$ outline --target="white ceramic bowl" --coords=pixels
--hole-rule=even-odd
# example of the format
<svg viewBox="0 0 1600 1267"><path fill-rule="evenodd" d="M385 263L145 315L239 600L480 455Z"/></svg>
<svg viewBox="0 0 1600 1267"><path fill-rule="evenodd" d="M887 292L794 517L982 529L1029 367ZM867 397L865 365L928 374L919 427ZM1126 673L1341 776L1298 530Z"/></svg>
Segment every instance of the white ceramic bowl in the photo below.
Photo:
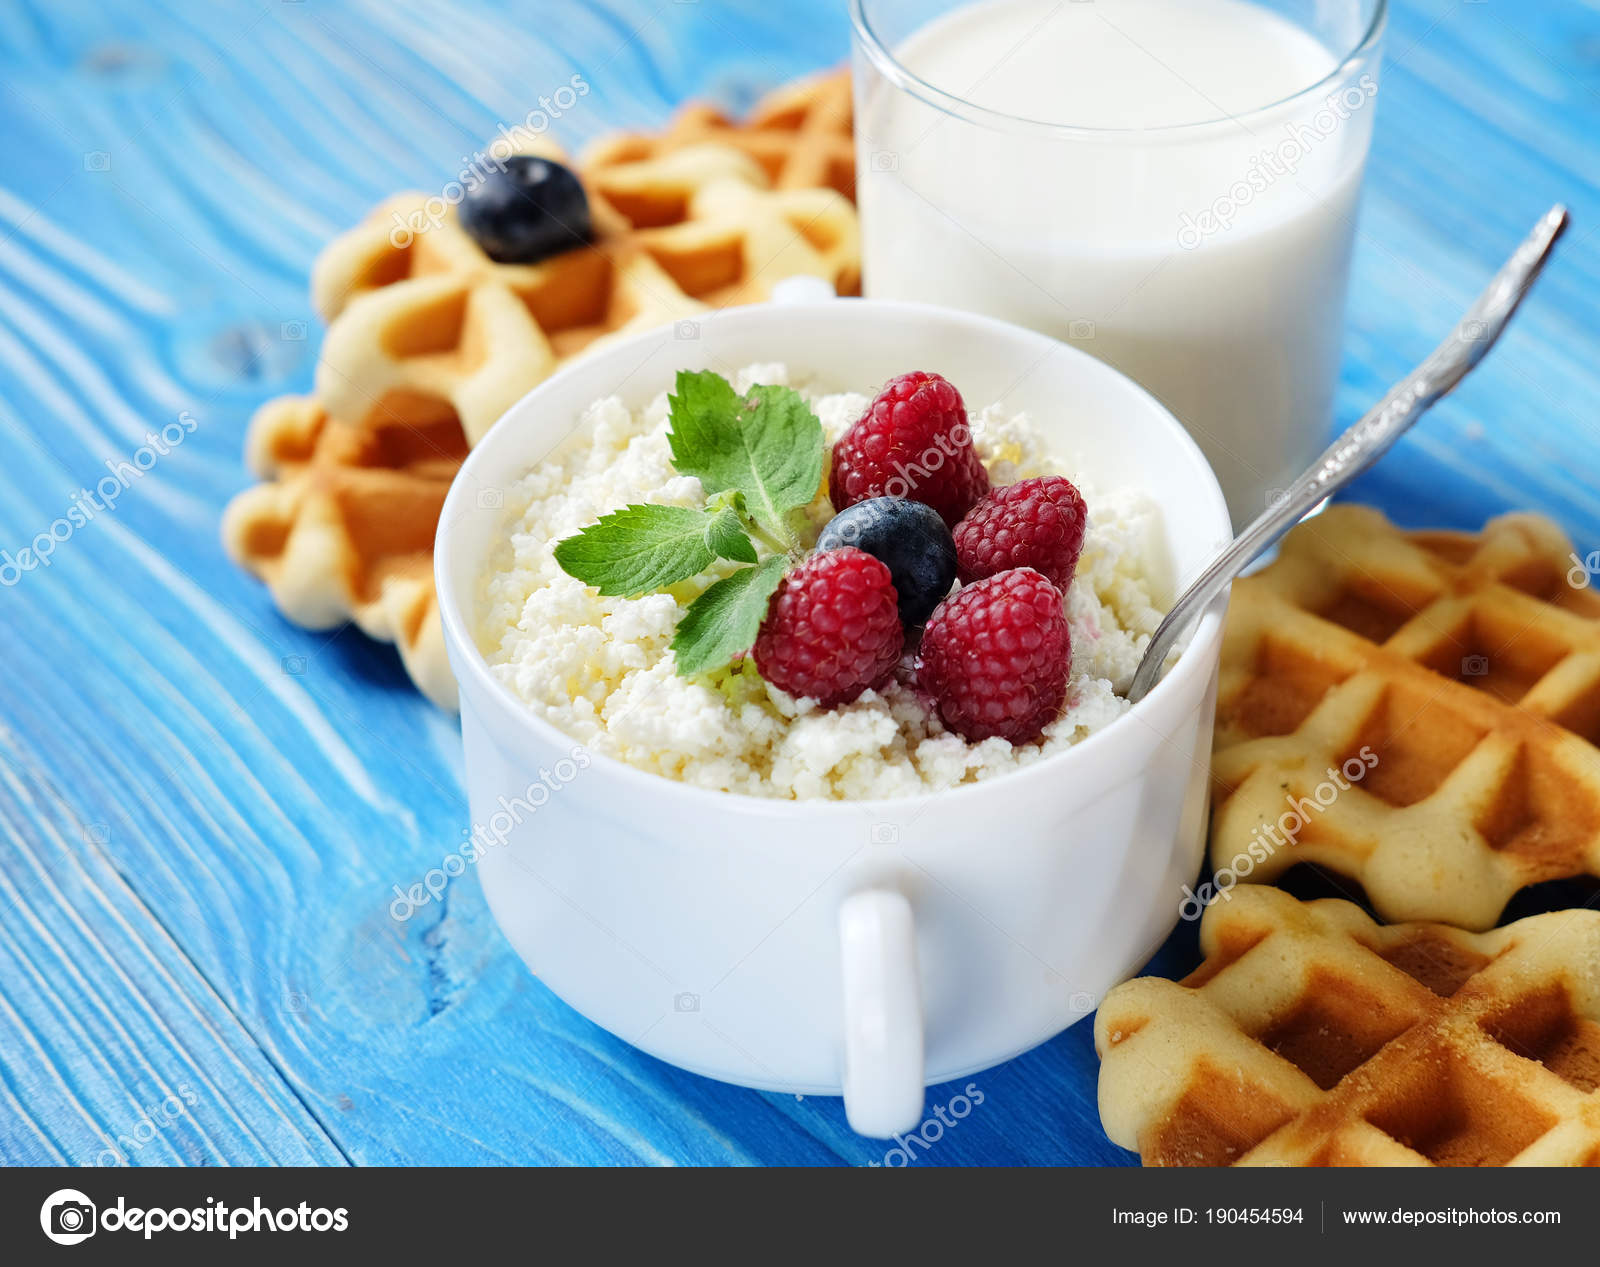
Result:
<svg viewBox="0 0 1600 1267"><path fill-rule="evenodd" d="M884 1136L919 1124L925 1085L965 1076L1024 1052L1089 1014L1105 991L1137 969L1168 934L1201 858L1215 683L1225 599L1206 612L1174 670L1128 714L1072 749L1010 775L931 796L854 803L770 801L690 787L575 749L574 741L532 714L490 674L474 638L479 576L506 524L493 495L562 443L589 402L615 393L633 408L670 386L677 369L733 370L772 360L821 375L827 387L869 390L909 368L935 369L952 379L974 410L996 401L1028 414L1098 487L1140 487L1160 502L1173 585L1186 584L1230 534L1227 509L1210 467L1182 427L1141 388L1087 355L1017 326L954 311L888 301L828 300L725 310L691 330L669 328L616 342L554 376L515 405L470 454L444 506L436 547L437 581L449 654L458 681L471 818L507 839L477 864L491 909L514 948L552 990L589 1019L662 1060L736 1084L802 1094L843 1095L854 1128ZM557 793L529 792L543 770L556 772Z"/></svg>

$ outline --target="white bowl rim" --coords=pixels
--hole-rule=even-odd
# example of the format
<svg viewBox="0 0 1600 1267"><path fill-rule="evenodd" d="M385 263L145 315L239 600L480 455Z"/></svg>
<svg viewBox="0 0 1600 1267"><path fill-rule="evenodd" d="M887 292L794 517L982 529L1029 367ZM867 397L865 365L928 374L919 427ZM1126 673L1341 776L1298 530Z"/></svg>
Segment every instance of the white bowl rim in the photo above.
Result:
<svg viewBox="0 0 1600 1267"><path fill-rule="evenodd" d="M1227 592L1208 606L1197 620L1179 658L1146 697L1116 719L1062 751L1013 771L950 788L895 797L786 799L702 787L648 771L594 750L536 714L492 673L449 583L451 535L468 490L485 481L479 470L492 464L495 439L506 418L603 357L620 357L673 338L672 326L653 328L606 345L602 351L561 368L513 404L474 445L454 479L441 510L434 551L435 586L446 642L463 653L468 673L512 724L525 726L546 743L584 748L595 767L631 785L640 794L683 799L686 810L702 809L771 817L796 815L828 820L872 810L893 817L914 817L933 802L960 796L969 798L1044 777L1070 775L1070 763L1082 764L1108 746L1106 736L1119 733L1177 693L1181 682L1212 670L1213 651L1220 642ZM1166 407L1133 380L1079 349L1029 328L989 316L917 302L850 297L781 304L770 302L728 307L701 318L718 324L779 309L784 316L846 304L863 311L965 325L1084 360L1119 379L1123 388L1156 412L1178 449L1204 474L1217 533L1231 539L1231 520L1220 485L1197 443Z"/></svg>

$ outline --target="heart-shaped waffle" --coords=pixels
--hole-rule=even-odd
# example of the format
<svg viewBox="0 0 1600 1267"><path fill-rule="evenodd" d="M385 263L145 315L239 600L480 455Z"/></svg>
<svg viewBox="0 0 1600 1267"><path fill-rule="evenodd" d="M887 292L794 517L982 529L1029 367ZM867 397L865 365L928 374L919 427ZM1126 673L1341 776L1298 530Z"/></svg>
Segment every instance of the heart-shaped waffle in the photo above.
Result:
<svg viewBox="0 0 1600 1267"><path fill-rule="evenodd" d="M429 228L427 199L417 193L393 199L326 249L312 273L313 300L330 323L317 373L316 394L334 417L361 426L429 424L456 417L473 444L504 411L562 364L605 338L693 318L707 309L768 298L775 283L798 274L823 277L845 294L859 286L859 244L855 212L847 200L830 190L771 190L761 166L736 149L707 144L617 166L583 178L594 225L594 239L535 264L497 264L465 233L452 206Z"/></svg>
<svg viewBox="0 0 1600 1267"><path fill-rule="evenodd" d="M1201 925L1202 966L1182 982L1142 977L1111 990L1099 1009L1095 1027L1101 1120L1112 1141L1139 1152L1146 1165L1600 1165L1600 911L1574 910L1534 916L1481 935L1435 924L1377 925L1353 904L1335 899L1304 903L1279 890L1251 885L1208 907Z"/></svg>
<svg viewBox="0 0 1600 1267"><path fill-rule="evenodd" d="M448 710L457 707L456 685L446 657L432 574L432 544L444 497L468 449L454 420L407 426L355 427L332 419L313 397L282 397L261 407L248 429L247 462L266 481L238 495L225 510L222 540L231 557L266 582L283 614L301 626L323 630L353 620L369 637L395 644L408 674L429 699Z"/></svg>
<svg viewBox="0 0 1600 1267"><path fill-rule="evenodd" d="M708 103L691 103L679 111L665 130L657 134L620 134L599 140L583 153L584 167L592 176L683 148L710 142L735 147L760 163L774 189L830 188L855 200L855 166L850 72L839 71L785 85L763 98L743 121L737 121Z"/></svg>

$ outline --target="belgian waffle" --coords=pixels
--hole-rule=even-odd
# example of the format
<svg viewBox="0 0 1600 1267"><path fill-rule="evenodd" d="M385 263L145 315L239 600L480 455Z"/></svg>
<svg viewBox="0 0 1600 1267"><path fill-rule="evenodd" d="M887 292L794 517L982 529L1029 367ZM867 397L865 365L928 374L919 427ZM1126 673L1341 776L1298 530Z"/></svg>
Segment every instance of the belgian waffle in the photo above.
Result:
<svg viewBox="0 0 1600 1267"><path fill-rule="evenodd" d="M1214 757L1213 865L1248 881L1270 881L1297 862L1312 862L1359 882L1378 914L1389 920L1438 920L1474 930L1493 926L1509 898L1529 883L1600 872L1600 594L1573 581L1573 549L1555 525L1535 515L1510 515L1491 522L1481 535L1401 532L1371 509L1340 505L1292 531L1273 565L1235 584L1223 656ZM1343 790L1333 774L1369 765Z"/></svg>
<svg viewBox="0 0 1600 1267"><path fill-rule="evenodd" d="M395 643L410 677L429 699L448 710L457 707L456 685L447 662L432 575L432 544L443 499L467 451L460 428L452 421L413 426L359 427L333 420L314 398L285 396L263 406L252 421L247 438L247 463L266 481L236 496L225 512L221 534L230 556L266 581L284 615L300 625L318 630L353 621L371 638Z"/></svg>
<svg viewBox="0 0 1600 1267"><path fill-rule="evenodd" d="M250 426L247 458L266 483L240 494L224 514L223 540L232 558L267 582L286 617L320 629L351 619L374 638L396 642L408 672L430 700L453 708L457 692L444 652L431 574L432 540L444 495L468 448L506 408L561 365L614 335L696 317L719 306L767 298L777 281L799 274L820 275L846 295L859 287L859 238L853 206L833 189L798 187L807 162L776 163L785 142L811 150L819 123L784 124L775 96L761 157L727 144L686 143L581 171L595 228L594 241L533 265L501 265L487 259L448 209L436 226L402 233L430 208L421 194L400 195L326 248L313 270L313 299L329 322L313 398L287 397L264 406Z"/></svg>
<svg viewBox="0 0 1600 1267"><path fill-rule="evenodd" d="M657 134L621 134L600 140L584 152L584 167L593 175L688 146L711 142L737 148L758 162L775 189L830 188L854 201L855 181L851 85L848 70L786 84L761 100L743 121L737 121L708 103L691 103L678 112L665 131Z"/></svg>
<svg viewBox="0 0 1600 1267"><path fill-rule="evenodd" d="M410 234L396 228L426 210L426 198L412 193L390 201L326 249L312 272L313 299L329 322L315 392L333 416L358 425L428 424L453 416L473 444L508 407L562 364L605 338L695 317L708 309L766 298L776 282L798 274L822 276L846 294L859 285L859 241L854 209L832 190L772 190L759 164L727 146L702 145L610 167L600 174L583 176L595 232L594 240L534 264L496 264L461 227L451 207L436 226Z"/></svg>
<svg viewBox="0 0 1600 1267"><path fill-rule="evenodd" d="M1356 905L1336 899L1302 903L1280 890L1249 885L1208 907L1201 924L1202 966L1182 982L1142 977L1116 988L1105 998L1096 1019L1100 1112L1108 1136L1155 1165L1600 1165L1600 911L1577 910L1534 916L1482 935L1434 924L1376 925Z"/></svg>

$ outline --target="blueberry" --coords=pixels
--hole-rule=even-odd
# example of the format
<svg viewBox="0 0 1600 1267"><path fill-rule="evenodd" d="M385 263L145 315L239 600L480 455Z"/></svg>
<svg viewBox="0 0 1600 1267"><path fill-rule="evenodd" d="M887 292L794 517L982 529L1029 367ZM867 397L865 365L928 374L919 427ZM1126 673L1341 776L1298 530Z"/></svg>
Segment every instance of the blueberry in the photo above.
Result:
<svg viewBox="0 0 1600 1267"><path fill-rule="evenodd" d="M513 155L465 195L458 212L462 227L491 258L500 263L531 263L587 243L593 232L585 191L574 173L562 164L529 155Z"/></svg>
<svg viewBox="0 0 1600 1267"><path fill-rule="evenodd" d="M957 573L957 555L950 531L937 511L923 503L903 498L879 497L855 503L834 517L818 537L817 549L830 550L852 545L879 559L888 567L899 598L900 619L908 628L922 625L950 589Z"/></svg>

